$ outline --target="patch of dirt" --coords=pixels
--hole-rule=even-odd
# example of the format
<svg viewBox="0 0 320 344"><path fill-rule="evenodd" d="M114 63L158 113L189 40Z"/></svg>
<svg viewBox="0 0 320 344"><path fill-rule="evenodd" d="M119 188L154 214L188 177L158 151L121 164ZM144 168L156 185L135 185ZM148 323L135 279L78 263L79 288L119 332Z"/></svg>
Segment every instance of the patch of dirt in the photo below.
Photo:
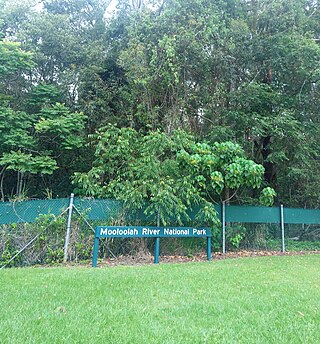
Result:
<svg viewBox="0 0 320 344"><path fill-rule="evenodd" d="M248 251L228 252L224 254L220 252L212 252L212 260L216 260L249 257L276 256L294 256L299 255L320 254L319 250L315 251L295 251L287 252L283 253L278 251ZM153 264L154 257L150 254L141 254L134 256L120 256L115 258L103 259L98 262L98 267L102 267L109 266L109 267L122 265L127 266L135 266ZM207 257L205 253L191 256L173 255L159 255L159 263L178 263L199 262L203 262L207 261Z"/></svg>

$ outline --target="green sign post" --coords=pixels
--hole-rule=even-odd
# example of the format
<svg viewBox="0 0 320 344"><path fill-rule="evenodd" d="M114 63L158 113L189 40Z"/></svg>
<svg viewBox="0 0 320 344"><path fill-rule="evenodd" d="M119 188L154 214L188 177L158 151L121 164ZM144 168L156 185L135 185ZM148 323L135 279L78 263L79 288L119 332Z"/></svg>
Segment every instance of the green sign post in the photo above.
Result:
<svg viewBox="0 0 320 344"><path fill-rule="evenodd" d="M155 264L159 263L160 243L160 238L169 237L175 238L180 237L206 237L207 241L207 259L211 261L211 240L212 234L209 228L176 227L159 227L141 226L137 227L133 226L98 226L95 231L94 248L92 262L92 267L96 267L97 265L99 246L99 238L155 238L154 262Z"/></svg>

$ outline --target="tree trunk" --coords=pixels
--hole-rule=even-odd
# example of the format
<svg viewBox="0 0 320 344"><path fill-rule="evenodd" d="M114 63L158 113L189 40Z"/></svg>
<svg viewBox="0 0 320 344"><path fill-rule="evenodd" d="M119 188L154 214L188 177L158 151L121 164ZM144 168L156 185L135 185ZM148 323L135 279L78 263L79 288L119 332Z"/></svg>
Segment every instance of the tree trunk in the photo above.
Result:
<svg viewBox="0 0 320 344"><path fill-rule="evenodd" d="M3 168L0 174L1 175L0 184L1 200L2 201L4 201L5 197L4 199L5 195L4 194L3 183L5 174L6 166L4 167Z"/></svg>
<svg viewBox="0 0 320 344"><path fill-rule="evenodd" d="M20 198L22 194L24 179L24 172L18 172L17 183L17 197Z"/></svg>

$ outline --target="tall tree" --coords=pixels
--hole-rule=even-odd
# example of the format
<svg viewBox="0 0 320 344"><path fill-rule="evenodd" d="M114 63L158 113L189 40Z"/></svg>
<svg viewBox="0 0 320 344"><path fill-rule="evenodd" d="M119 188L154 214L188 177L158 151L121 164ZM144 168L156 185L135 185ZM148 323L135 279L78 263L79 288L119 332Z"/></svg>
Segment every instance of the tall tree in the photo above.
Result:
<svg viewBox="0 0 320 344"><path fill-rule="evenodd" d="M76 173L74 181L77 186L77 191L84 194L100 197L112 197L124 201L126 207L131 211L143 211L148 216L159 216L164 226L169 222L181 223L189 219L188 210L195 206L199 206L198 221L203 222L216 223L217 217L211 203L224 200L224 188L231 189L235 192L244 187L260 189L264 168L250 160L245 158L244 152L239 145L229 142L211 144L196 142L194 137L181 130L173 131L170 135L159 131L153 131L144 135L131 128L118 128L110 124L91 137L95 150L95 160L91 169L86 173ZM270 188L266 188L262 192L260 200L265 204L273 204L274 191Z"/></svg>
<svg viewBox="0 0 320 344"><path fill-rule="evenodd" d="M6 39L20 41L24 50L32 52L35 66L3 76L0 93L10 101L4 107L36 119L28 130L40 146L45 147L58 156L63 156L52 140L52 132L42 131L34 135L35 126L45 109L55 109L56 103L64 103L70 113L84 112L88 117L86 131L92 133L109 123L117 123L119 127L130 127L145 134L158 129L169 134L180 128L188 130L211 145L217 142L231 141L244 147L247 157L264 166L265 185L272 184L277 190L278 200L293 205L316 206L319 202L319 148L317 142L319 134L319 99L320 61L319 42L320 27L318 2L309 0L276 0L272 1L240 0L222 1L192 0L119 1L114 16L105 17L108 0L44 0L40 9L33 0L17 1L0 0L3 8L0 14L0 26ZM73 170L90 170L91 154L84 153L78 163L65 173L68 179ZM62 161L57 163L61 171ZM255 190L250 196L256 197Z"/></svg>

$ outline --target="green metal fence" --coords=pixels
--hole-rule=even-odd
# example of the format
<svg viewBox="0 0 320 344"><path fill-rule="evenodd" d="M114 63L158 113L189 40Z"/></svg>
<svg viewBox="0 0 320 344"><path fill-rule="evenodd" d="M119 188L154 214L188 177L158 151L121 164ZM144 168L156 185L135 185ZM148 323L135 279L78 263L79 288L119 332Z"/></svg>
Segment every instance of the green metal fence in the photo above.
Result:
<svg viewBox="0 0 320 344"><path fill-rule="evenodd" d="M226 205L226 222L253 223L269 223L280 224L281 220L280 207L270 207L248 206L242 206ZM296 208L284 208L284 222L287 224L320 224L320 210L316 210ZM221 207L217 207L218 212L221 219Z"/></svg>
<svg viewBox="0 0 320 344"><path fill-rule="evenodd" d="M31 200L8 202L0 202L0 224L25 223L35 223L40 216L51 214L57 216L64 210L68 208L69 204L69 198L63 198L61 199ZM84 213L89 220L103 220L107 221L112 218L117 217L122 208L122 203L114 200L83 198L75 198L74 204L80 212Z"/></svg>
<svg viewBox="0 0 320 344"><path fill-rule="evenodd" d="M134 219L130 216L124 216L122 203L114 200L86 198L75 198L72 208L68 197L63 199L31 200L8 202L0 202L0 266L8 263L16 265L27 265L59 262L67 259L77 261L91 258L93 238L93 230L96 225L127 224L125 219L136 225L142 224L156 225L156 219L146 218L142 212ZM320 210L296 208L274 207L241 206L218 204L213 205L222 224L213 228L213 250L223 252L241 250L272 250L276 251L293 250L320 250ZM154 243L148 240L109 239L102 243L100 256L113 258L126 255L141 255L145 252L152 252ZM161 245L163 255L193 255L205 247L200 239L176 239L164 239ZM191 215L197 211L189 211L194 224L196 225L195 217Z"/></svg>
<svg viewBox="0 0 320 344"><path fill-rule="evenodd" d="M0 202L0 224L25 223L31 223L36 222L39 216L51 214L56 216L69 207L69 198L63 198L61 199L31 200L8 202ZM250 223L269 223L280 224L281 220L280 211L280 207L241 206L229 205L225 205L225 222ZM108 221L117 217L121 213L122 207L122 203L118 201L106 199L80 198L75 198L74 203L75 207L82 213L84 213L88 220L95 221ZM284 207L284 222L287 224L320 224L320 210L297 208L288 208ZM222 219L222 205L213 205L219 218ZM144 220L142 211L140 220Z"/></svg>
<svg viewBox="0 0 320 344"><path fill-rule="evenodd" d="M52 214L57 216L64 210L68 207L69 201L68 197L61 199L34 200L17 201L9 202L0 202L0 224L25 223L31 223L36 221L39 216Z"/></svg>

